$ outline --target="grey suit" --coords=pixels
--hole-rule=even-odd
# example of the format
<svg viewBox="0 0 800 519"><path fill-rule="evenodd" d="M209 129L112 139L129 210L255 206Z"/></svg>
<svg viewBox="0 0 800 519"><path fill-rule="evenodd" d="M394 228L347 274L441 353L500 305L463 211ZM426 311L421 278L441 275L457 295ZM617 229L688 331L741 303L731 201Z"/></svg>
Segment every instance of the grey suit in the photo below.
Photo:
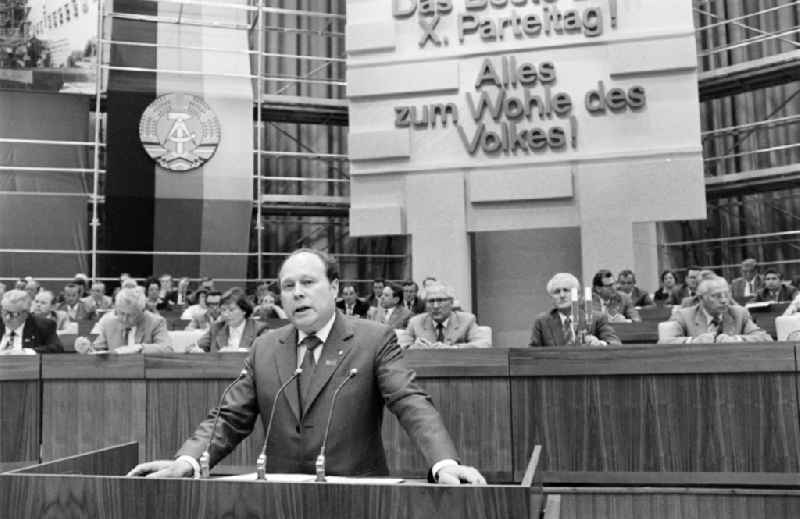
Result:
<svg viewBox="0 0 800 519"><path fill-rule="evenodd" d="M161 316L145 311L141 322L136 326L135 337L135 344L157 346L160 352L171 352L171 341L167 329L166 320ZM102 317L98 323L99 334L94 343L94 348L98 350L111 350L128 345L125 341L125 328L118 318L111 312Z"/></svg>
<svg viewBox="0 0 800 519"><path fill-rule="evenodd" d="M562 321L558 313L558 309L554 308L553 310L539 314L535 319L530 344L530 346L562 346L566 344L564 336ZM621 343L614 330L608 322L606 314L602 313L596 313L593 317L589 333L594 336L610 345L619 345Z"/></svg>
<svg viewBox="0 0 800 519"><path fill-rule="evenodd" d="M352 476L387 475L388 471L381 433L384 405L395 414L430 466L444 458L458 459L455 447L429 397L414 381L414 373L407 368L393 331L385 326L364 320L348 318L337 311L333 327L324 345L301 413L295 380L279 398L274 399L278 388L291 377L297 366L297 329L292 325L269 331L257 339L244 365L245 375L233 385L221 407L219 424L209 451L212 466L234 449L237 444L251 432L259 415L264 428L273 405L277 406L268 448L267 471L313 473L315 460L321 445L333 393L353 368L359 371L341 391L333 416L327 446L327 473ZM176 454L200 457L211 434L212 423L217 411L213 411Z"/></svg>
<svg viewBox="0 0 800 519"><path fill-rule="evenodd" d="M452 311L448 319L447 325L444 329L444 340L446 344L464 347L486 348L491 347L491 337L486 336L478 327L475 316L468 312ZM432 342L436 342L437 336L436 327L430 314L426 313L414 316L409 321L407 330L413 342L420 337Z"/></svg>
<svg viewBox="0 0 800 519"><path fill-rule="evenodd" d="M709 325L706 315L701 309L701 304L685 308L681 308L675 312L672 319L664 324L659 343L685 343L702 334L707 333ZM737 335L747 342L772 342L772 338L767 332L757 326L752 320L748 311L743 307L731 304L723 314L722 325L722 333L729 335Z"/></svg>
<svg viewBox="0 0 800 519"><path fill-rule="evenodd" d="M387 325L394 329L406 329L409 320L414 314L401 304L394 307L387 323L385 319L386 310L381 306L375 307L375 311L372 313L371 318L373 321Z"/></svg>

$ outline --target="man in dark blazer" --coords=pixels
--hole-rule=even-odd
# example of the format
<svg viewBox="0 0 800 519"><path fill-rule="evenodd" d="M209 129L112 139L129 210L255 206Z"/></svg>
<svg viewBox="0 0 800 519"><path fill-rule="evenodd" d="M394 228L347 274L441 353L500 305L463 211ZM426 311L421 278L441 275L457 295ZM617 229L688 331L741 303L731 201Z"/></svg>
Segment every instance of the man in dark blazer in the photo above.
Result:
<svg viewBox="0 0 800 519"><path fill-rule="evenodd" d="M277 406L271 435L267 440L267 471L313 473L315 461L322 442L333 393L355 369L357 373L342 390L331 425L327 446L327 469L329 473L350 476L385 475L389 473L380 434L384 404L396 415L431 467L431 475L440 482L457 483L462 480L477 484L486 482L476 469L459 464L453 443L430 399L414 381L414 374L407 367L393 331L386 326L360 319L349 319L335 309L335 298L338 292L338 275L335 263L327 254L309 249L302 249L291 254L279 271L283 305L292 324L268 332L256 341L244 365L243 374L232 386L219 411L220 419L215 433L211 430L217 411L213 411L179 450L174 461L156 461L136 466L128 475L187 476L198 471L198 459L212 437L209 449L211 467L228 454L254 427L259 416L264 427L273 406ZM303 371L276 400L276 392L301 366Z"/></svg>
<svg viewBox="0 0 800 519"><path fill-rule="evenodd" d="M741 276L736 278L731 281L730 288L731 296L738 304L743 305L754 300L763 286L763 279L757 272L757 261L752 258L746 258L741 264L740 270Z"/></svg>
<svg viewBox="0 0 800 519"><path fill-rule="evenodd" d="M547 285L547 290L553 300L554 307L551 311L542 313L537 316L534 322L530 346L534 347L574 345L578 344L580 335L576 321L572 315L572 304L571 295L573 290L579 291L580 283L574 275L567 273L558 273L551 278ZM615 345L621 344L619 339L603 313L593 313L592 319L588 333L583 340L583 344L592 346Z"/></svg>
<svg viewBox="0 0 800 519"><path fill-rule="evenodd" d="M30 314L30 296L25 290L11 290L3 294L0 306L0 354L23 354L25 349L32 350L37 353L56 353L63 352L63 348L57 334L55 321Z"/></svg>
<svg viewBox="0 0 800 519"><path fill-rule="evenodd" d="M402 304L415 315L426 312L426 305L424 300L419 297L419 288L415 282L410 280L403 283L403 291L404 295Z"/></svg>
<svg viewBox="0 0 800 519"><path fill-rule="evenodd" d="M777 270L769 269L764 272L764 279L763 288L760 289L755 300L758 302L790 302L795 298L798 292L794 286L788 285L782 283L782 276Z"/></svg>
<svg viewBox="0 0 800 519"><path fill-rule="evenodd" d="M369 303L368 303L359 299L354 285L350 284L344 284L341 289L341 294L342 298L336 302L336 307L342 311L345 315L356 316L362 318L366 318L370 307Z"/></svg>

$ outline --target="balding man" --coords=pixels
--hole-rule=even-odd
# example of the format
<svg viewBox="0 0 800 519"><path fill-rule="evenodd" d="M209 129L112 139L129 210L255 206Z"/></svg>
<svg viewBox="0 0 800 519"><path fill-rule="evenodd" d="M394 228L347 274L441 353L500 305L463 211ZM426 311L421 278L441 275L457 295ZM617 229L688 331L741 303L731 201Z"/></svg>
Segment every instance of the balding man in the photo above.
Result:
<svg viewBox="0 0 800 519"><path fill-rule="evenodd" d="M763 288L763 279L757 272L757 261L751 257L742 262L740 268L741 276L735 279L731 282L730 289L732 297L736 302L742 305L752 301L757 297L758 291Z"/></svg>
<svg viewBox="0 0 800 519"><path fill-rule="evenodd" d="M167 329L166 320L161 316L145 311L146 298L143 292L137 288L123 288L116 294L114 311L104 315L98 323L98 337L88 350L107 350L117 354L138 353L163 353L172 351L170 338ZM76 340L76 351L86 351L84 347L79 348Z"/></svg>
<svg viewBox="0 0 800 519"><path fill-rule="evenodd" d="M479 329L476 318L472 313L453 310L454 292L452 287L443 283L436 281L428 285L423 291L422 297L426 302L427 312L413 317L408 321L407 331L412 341L411 348L491 348L491 338Z"/></svg>
<svg viewBox="0 0 800 519"><path fill-rule="evenodd" d="M30 296L26 291L14 289L4 293L0 302L0 354L20 355L32 352L41 353L56 353L64 351L56 332L56 322L30 314Z"/></svg>
<svg viewBox="0 0 800 519"><path fill-rule="evenodd" d="M551 311L540 314L535 319L530 343L532 347L575 345L603 346L608 345L619 345L620 341L608 321L605 312L593 312L592 319L583 336L572 313L572 307L571 294L573 290L579 290L580 284L578 279L574 275L567 273L557 273L548 282L546 288L548 293L553 299L554 307Z"/></svg>
<svg viewBox="0 0 800 519"><path fill-rule="evenodd" d="M719 276L702 280L697 289L699 302L692 306L676 310L670 320L663 327L659 343L718 343L741 342L772 342L770 335L755 324L746 309L732 302L727 281Z"/></svg>

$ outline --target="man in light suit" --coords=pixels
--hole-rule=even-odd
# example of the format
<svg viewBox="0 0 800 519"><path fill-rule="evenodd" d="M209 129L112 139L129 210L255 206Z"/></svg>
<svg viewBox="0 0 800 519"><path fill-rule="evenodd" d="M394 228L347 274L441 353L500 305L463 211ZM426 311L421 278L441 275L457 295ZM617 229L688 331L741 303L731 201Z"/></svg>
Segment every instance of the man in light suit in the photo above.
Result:
<svg viewBox="0 0 800 519"><path fill-rule="evenodd" d="M113 312L106 313L97 324L98 336L92 345L88 344L88 339L81 337L75 340L75 350L82 353L105 350L118 354L145 353L143 354L172 352L166 321L163 317L146 311L146 297L142 291L137 288L122 288L115 297L115 307Z"/></svg>
<svg viewBox="0 0 800 519"><path fill-rule="evenodd" d="M255 340L266 328L266 324L258 322L250 318L253 312L253 307L243 291L232 289L224 294L221 299L221 319L211 324L204 334L197 340L197 348L202 351L208 352L227 351L234 351L238 349L249 349ZM196 348L190 351L197 352Z"/></svg>
<svg viewBox="0 0 800 519"><path fill-rule="evenodd" d="M659 343L673 344L680 343L772 342L770 335L755 324L745 308L732 303L727 281L722 277L704 279L698 286L699 303L693 306L679 309L673 313L671 320L666 322L662 328Z"/></svg>
<svg viewBox="0 0 800 519"><path fill-rule="evenodd" d="M547 283L547 291L553 299L554 307L551 311L542 313L537 316L534 322L530 346L552 346L577 345L579 337L578 323L572 314L572 305L571 294L573 290L579 291L580 285L579 280L573 275L568 273L557 273ZM602 313L593 313L588 333L583 340L585 345L594 346L617 345L621 343L607 319L606 314Z"/></svg>
<svg viewBox="0 0 800 519"><path fill-rule="evenodd" d="M400 304L403 296L403 291L401 287L395 284L391 283L385 286L381 294L378 306L371 309L371 320L388 325L393 329L405 329L412 314L410 310Z"/></svg>
<svg viewBox="0 0 800 519"><path fill-rule="evenodd" d="M436 280L423 290L423 297L426 302L428 312L414 316L409 320L407 331L412 341L410 348L491 348L491 338L478 328L475 315L467 312L453 310L454 290L449 286Z"/></svg>
<svg viewBox="0 0 800 519"><path fill-rule="evenodd" d="M763 288L763 279L757 272L757 264L756 260L752 258L747 258L741 264L741 277L733 279L730 286L732 298L741 305L743 305L754 300L757 296L758 292Z"/></svg>
<svg viewBox="0 0 800 519"><path fill-rule="evenodd" d="M70 283L65 286L63 293L64 302L59 305L57 309L66 313L69 317L70 321L75 322L94 319L95 313L92 304L81 299L81 290L78 284Z"/></svg>
<svg viewBox="0 0 800 519"><path fill-rule="evenodd" d="M234 449L237 444L252 431L259 416L263 427L274 405L276 414L271 435L267 440L267 471L313 473L315 460L321 445L333 393L354 369L358 371L342 390L331 424L326 453L328 473L351 476L387 475L388 469L381 439L381 428L384 404L394 413L432 467L430 476L442 483L457 483L462 480L478 484L486 482L476 469L459 464L454 446L428 396L414 383L414 373L407 368L393 331L388 327L365 320L348 318L334 309L339 281L335 262L324 252L302 249L291 254L279 271L283 306L292 324L268 332L256 341L244 365L243 374L234 382L219 411L214 410L180 449L175 460L162 460L139 465L130 472L131 476L150 474L155 477L178 477L191 475L199 470L198 459L208 444L212 466ZM300 365L303 371L279 398L275 398L278 388L289 379ZM216 431L211 431L217 411L220 418Z"/></svg>

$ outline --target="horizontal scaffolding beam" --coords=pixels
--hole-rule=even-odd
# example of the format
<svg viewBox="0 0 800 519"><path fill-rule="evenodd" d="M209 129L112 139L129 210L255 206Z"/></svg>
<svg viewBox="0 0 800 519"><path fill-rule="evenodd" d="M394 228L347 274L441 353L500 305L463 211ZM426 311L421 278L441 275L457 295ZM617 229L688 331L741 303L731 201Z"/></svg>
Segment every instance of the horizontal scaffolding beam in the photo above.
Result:
<svg viewBox="0 0 800 519"><path fill-rule="evenodd" d="M792 165L722 175L714 177L706 177L705 181L707 198L712 199L791 188L800 186L800 164L790 164Z"/></svg>
<svg viewBox="0 0 800 519"><path fill-rule="evenodd" d="M800 79L800 50L796 50L725 67L718 68L700 73L698 77L700 102L733 95L754 90L783 84Z"/></svg>

